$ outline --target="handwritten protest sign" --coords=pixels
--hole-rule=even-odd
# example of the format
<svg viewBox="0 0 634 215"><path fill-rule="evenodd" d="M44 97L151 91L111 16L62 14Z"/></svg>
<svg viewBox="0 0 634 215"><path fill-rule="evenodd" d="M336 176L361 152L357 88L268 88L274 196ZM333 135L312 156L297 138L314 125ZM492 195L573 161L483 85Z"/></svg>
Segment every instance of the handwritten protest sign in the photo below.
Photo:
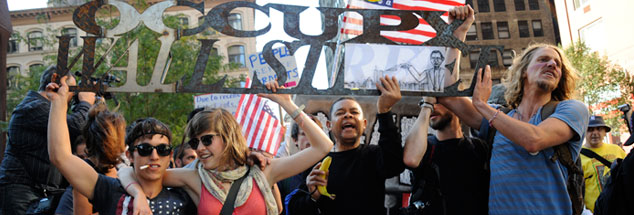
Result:
<svg viewBox="0 0 634 215"><path fill-rule="evenodd" d="M207 107L218 108L222 108L234 114L237 110L241 95L239 94L205 94L201 95L194 96L194 108Z"/></svg>
<svg viewBox="0 0 634 215"><path fill-rule="evenodd" d="M271 81L275 81L277 77L275 70L266 62L262 53L253 54L249 55L247 65L249 69L249 77L257 78L264 84ZM295 58L290 52L287 47L283 46L276 48L272 49L273 54L280 63L284 66L287 73L287 81L284 86L289 88L296 86L299 82L299 75Z"/></svg>

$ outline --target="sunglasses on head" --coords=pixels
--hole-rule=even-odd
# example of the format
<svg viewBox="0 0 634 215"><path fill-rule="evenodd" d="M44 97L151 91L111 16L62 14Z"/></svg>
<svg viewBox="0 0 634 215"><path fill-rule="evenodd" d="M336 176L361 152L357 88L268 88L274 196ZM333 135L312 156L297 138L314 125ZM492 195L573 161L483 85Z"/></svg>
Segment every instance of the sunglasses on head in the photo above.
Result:
<svg viewBox="0 0 634 215"><path fill-rule="evenodd" d="M136 146L135 147L137 151L140 156L150 156L155 148L157 150L157 154L161 156L167 156L171 153L172 149L171 145L165 144L161 144L157 146L152 146L151 144L147 143L143 143Z"/></svg>
<svg viewBox="0 0 634 215"><path fill-rule="evenodd" d="M201 141L204 146L208 146L211 145L214 136L221 136L218 134L209 134L207 135L202 136L199 138L193 138L188 141L188 143L191 147L192 149L196 150L199 144Z"/></svg>

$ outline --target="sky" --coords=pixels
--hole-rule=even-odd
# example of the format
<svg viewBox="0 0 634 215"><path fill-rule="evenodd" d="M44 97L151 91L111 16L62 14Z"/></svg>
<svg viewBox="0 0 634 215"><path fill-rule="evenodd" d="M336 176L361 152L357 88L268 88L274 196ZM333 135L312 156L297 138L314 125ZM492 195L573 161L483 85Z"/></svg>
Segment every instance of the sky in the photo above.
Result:
<svg viewBox="0 0 634 215"><path fill-rule="evenodd" d="M36 8L45 8L47 5L47 0L8 0L8 5L9 11L22 10Z"/></svg>

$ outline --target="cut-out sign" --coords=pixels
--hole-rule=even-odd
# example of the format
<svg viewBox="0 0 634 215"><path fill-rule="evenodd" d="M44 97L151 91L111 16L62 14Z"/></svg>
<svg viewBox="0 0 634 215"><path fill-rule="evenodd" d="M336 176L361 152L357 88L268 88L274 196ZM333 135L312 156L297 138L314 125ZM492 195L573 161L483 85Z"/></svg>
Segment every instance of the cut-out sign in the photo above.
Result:
<svg viewBox="0 0 634 215"><path fill-rule="evenodd" d="M216 39L200 39L200 50L196 59L196 64L188 82L184 76L180 81L173 83L163 83L163 79L168 71L170 59L169 51L173 43L183 37L195 35L211 28L229 37L256 37L266 33L272 28L270 23L263 28L254 30L238 30L229 25L228 18L231 11L237 8L250 8L269 16L270 10L282 11L284 17L283 26L285 33L298 40L291 41L271 40L264 45L262 58L275 72L279 84L287 83L288 75L286 68L274 55L273 48L280 44L287 48L291 56L302 46L309 46L308 56L303 64L303 70L296 87L276 91L285 94L339 95L378 95L379 91L372 89L346 89L344 85L343 72L337 72L332 87L325 89L317 89L311 86L318 60L324 47L334 51L338 45L357 43L382 44L397 45L392 41L380 35L380 31L405 31L413 29L419 24L419 17L425 20L437 32L437 36L421 45L424 46L439 46L457 48L464 54L479 49L481 54L476 69L484 66L492 49L503 51L503 46L491 46L467 45L452 35L453 31L462 23L458 20L448 25L440 16L445 12L439 11L388 10L378 10L317 7L323 18L323 32L319 35L306 35L300 31L300 13L309 8L304 6L273 4L259 5L252 2L238 1L222 3L211 9L204 17L204 21L197 27L190 29L175 29L167 27L163 22L162 16L166 9L176 6L191 7L204 14L204 1L198 3L182 0L163 1L152 5L141 13L129 4L120 0L96 0L85 3L76 9L73 16L73 21L77 27L93 36L84 36L82 52L69 61L68 57L70 36L60 36L57 63L57 73L64 76L82 55L82 84L70 89L78 91L102 91L113 92L214 93L247 94L271 92L265 88L260 79L253 79L252 88L224 88L226 76L213 84L202 84L203 74ZM106 56L102 56L95 64L95 45L98 38L112 38L116 41L125 33L131 31L141 24L160 34L157 39L161 43L149 84L142 86L136 81L139 43L138 39L129 44L127 66L110 68L114 70L126 71L126 81L122 86L108 87L98 82L88 81ZM363 16L363 34L344 41L328 42L335 39L340 28L339 17L345 12L355 12ZM107 31L97 24L95 19L97 10L104 5L112 5L119 11L120 17L118 25ZM435 91L429 92L403 91L404 96L465 96L471 95L476 82L472 82L471 87L465 90L458 90L457 84L446 86L442 92ZM390 15L401 20L399 25L381 25L380 15ZM340 66L339 71L345 69Z"/></svg>

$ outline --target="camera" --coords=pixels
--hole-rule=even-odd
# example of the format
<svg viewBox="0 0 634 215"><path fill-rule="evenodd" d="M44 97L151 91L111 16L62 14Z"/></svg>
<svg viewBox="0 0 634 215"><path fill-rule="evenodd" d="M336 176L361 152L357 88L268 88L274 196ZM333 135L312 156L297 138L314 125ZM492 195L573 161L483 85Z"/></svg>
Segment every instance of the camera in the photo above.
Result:
<svg viewBox="0 0 634 215"><path fill-rule="evenodd" d="M90 81L96 84L101 84L110 87L112 86L112 83L119 83L121 80L117 77L111 74L107 73L102 76L102 78L98 78L90 77ZM103 92L99 91L95 93L97 96L102 97L107 100L109 99L113 99L114 95L110 92ZM75 71L74 74L77 77L82 77L82 73L79 71ZM78 84L82 83L80 81Z"/></svg>

